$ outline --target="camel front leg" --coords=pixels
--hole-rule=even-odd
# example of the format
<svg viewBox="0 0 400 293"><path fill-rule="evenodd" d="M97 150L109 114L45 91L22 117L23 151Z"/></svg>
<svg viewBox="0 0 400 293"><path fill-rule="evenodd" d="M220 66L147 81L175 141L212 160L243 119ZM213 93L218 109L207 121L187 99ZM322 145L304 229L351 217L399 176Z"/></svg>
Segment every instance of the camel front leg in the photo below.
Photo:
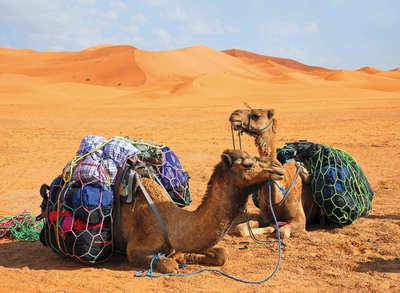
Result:
<svg viewBox="0 0 400 293"><path fill-rule="evenodd" d="M258 235L269 234L273 233L276 229L270 226L264 227L260 227L260 225L258 221L251 220L249 222L251 230L254 235ZM247 222L239 224L238 224L235 229L235 233L239 236L243 237L246 236L250 236L250 232L249 231Z"/></svg>
<svg viewBox="0 0 400 293"><path fill-rule="evenodd" d="M272 227L268 224L272 221L270 221L269 216L259 214L254 216L253 220L249 220L249 224L252 232L255 235L271 234L275 231L274 227ZM249 231L247 222L243 222L245 223L238 224L235 228L235 233L239 236L243 237L246 236L250 236L250 232Z"/></svg>
<svg viewBox="0 0 400 293"><path fill-rule="evenodd" d="M229 257L229 253L228 250L222 247L212 247L201 254L193 253L187 253L177 252L170 257L180 264L197 264L209 266L221 266L225 264Z"/></svg>
<svg viewBox="0 0 400 293"><path fill-rule="evenodd" d="M291 219L287 222L278 222L281 238L288 238L293 233L305 232L306 230L306 218L304 212Z"/></svg>
<svg viewBox="0 0 400 293"><path fill-rule="evenodd" d="M146 268L150 268L151 261L154 259L157 254L153 251L149 250L132 248L128 246L126 253L129 262L133 265L137 265ZM162 256L152 262L156 270L164 274L171 273L179 273L179 268L178 263L173 258Z"/></svg>

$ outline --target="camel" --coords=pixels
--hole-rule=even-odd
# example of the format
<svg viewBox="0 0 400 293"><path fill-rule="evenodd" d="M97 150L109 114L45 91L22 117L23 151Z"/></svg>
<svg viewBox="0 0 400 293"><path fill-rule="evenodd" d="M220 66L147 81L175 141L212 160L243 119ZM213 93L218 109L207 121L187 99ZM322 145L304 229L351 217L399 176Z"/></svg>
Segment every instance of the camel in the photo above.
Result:
<svg viewBox="0 0 400 293"><path fill-rule="evenodd" d="M271 210L271 204L277 219L280 223L278 228L280 232L281 238L287 238L293 233L306 232L306 223L313 223L317 222L320 214L320 208L314 202L310 182L310 174L299 162L288 162L283 165L284 171L284 175L283 179L275 181L276 184L269 185L264 184L258 193L260 208L260 212L249 222L254 235L269 234L275 232L277 227L271 226L274 222L273 216ZM253 109L249 108L236 110L231 114L229 120L233 129L246 134L254 138L254 142L261 156L267 156L272 158L276 158L276 144L277 122L274 109ZM240 223L235 230L239 236L248 236L249 234L247 223ZM271 196L271 203L268 197Z"/></svg>
<svg viewBox="0 0 400 293"><path fill-rule="evenodd" d="M199 206L192 211L178 207L168 197L160 185L150 178L140 178L141 182L148 194L154 202L164 223L169 241L167 241L162 228L144 195L142 190L138 188L135 195L136 200L132 204L122 203L121 208L123 244L116 242L116 246L126 247L126 255L130 263L137 266L148 268L157 254L163 254L155 263L154 268L162 273L179 273L179 264L196 264L216 266L221 266L228 260L229 254L225 248L214 246L225 236L233 221L244 210L250 194L255 191L267 180L281 180L283 176L283 169L278 160L268 157L256 157L239 150L225 150L221 156L221 162L216 165L207 185L206 192Z"/></svg>

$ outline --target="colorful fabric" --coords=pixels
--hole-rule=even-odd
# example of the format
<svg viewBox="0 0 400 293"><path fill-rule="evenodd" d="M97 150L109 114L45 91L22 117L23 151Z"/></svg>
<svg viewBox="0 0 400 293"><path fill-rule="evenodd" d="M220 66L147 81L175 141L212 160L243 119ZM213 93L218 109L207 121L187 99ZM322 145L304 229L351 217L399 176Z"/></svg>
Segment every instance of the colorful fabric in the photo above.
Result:
<svg viewBox="0 0 400 293"><path fill-rule="evenodd" d="M91 152L97 149L98 149L95 154L98 158L100 158L104 155L102 155L102 151L100 147L103 144L107 142L107 140L103 137L96 135L88 135L82 139L79 149L76 154L77 156L81 156Z"/></svg>
<svg viewBox="0 0 400 293"><path fill-rule="evenodd" d="M115 137L113 137L110 141L105 144L103 148L104 156L103 158L106 159L110 158L111 159L116 163L117 167L122 167L125 162L128 158L134 157L138 154L141 152L136 148L136 147L132 145L132 143L125 140L121 138Z"/></svg>

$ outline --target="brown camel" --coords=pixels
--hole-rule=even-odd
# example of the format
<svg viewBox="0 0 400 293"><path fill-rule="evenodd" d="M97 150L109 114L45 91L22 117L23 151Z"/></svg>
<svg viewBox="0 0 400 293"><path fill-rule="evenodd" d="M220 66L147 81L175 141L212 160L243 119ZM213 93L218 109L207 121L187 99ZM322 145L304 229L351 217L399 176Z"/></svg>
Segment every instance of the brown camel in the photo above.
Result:
<svg viewBox="0 0 400 293"><path fill-rule="evenodd" d="M291 233L294 233L306 231L306 223L317 222L320 211L319 207L314 202L310 183L310 177L308 172L303 166L296 162L288 162L283 165L284 169L284 178L270 185L264 184L258 193L260 205L260 211L250 223L254 235L261 234L271 233L275 231L275 227L270 226L275 222L271 211L271 204L278 221L280 222L280 233L282 238L289 237ZM277 119L274 117L275 109L243 109L234 111L230 116L229 120L233 129L254 137L255 144L261 156L268 156L272 158L276 158L276 145ZM241 236L247 236L249 233L246 222L236 226L236 233ZM280 187L283 187L285 191L281 191Z"/></svg>
<svg viewBox="0 0 400 293"><path fill-rule="evenodd" d="M186 210L178 207L169 199L161 187L154 180L142 178L141 182L154 202L163 220L169 239L170 246L164 237L162 228L140 188L136 191L136 199L133 204L121 204L122 228L123 239L126 243L126 255L131 264L148 268L154 256L160 253L168 256L161 256L155 263L155 269L162 273L177 273L179 268L178 264L195 264L222 266L227 260L229 255L224 247L214 247L223 237L230 227L234 219L244 210L250 194L255 191L270 178L274 180L281 180L283 176L283 169L278 160L267 157L258 157L252 156L241 150L225 150L221 156L221 162L216 165L208 183L206 192L200 205L193 211ZM116 244L121 246L121 242Z"/></svg>

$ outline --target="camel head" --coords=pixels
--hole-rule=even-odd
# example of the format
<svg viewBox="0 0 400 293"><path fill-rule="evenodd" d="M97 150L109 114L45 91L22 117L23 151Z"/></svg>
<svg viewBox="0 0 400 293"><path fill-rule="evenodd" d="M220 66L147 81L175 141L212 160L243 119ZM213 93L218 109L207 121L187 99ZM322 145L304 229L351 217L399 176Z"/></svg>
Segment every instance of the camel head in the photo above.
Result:
<svg viewBox="0 0 400 293"><path fill-rule="evenodd" d="M274 109L252 109L246 103L245 105L250 109L240 109L236 110L230 115L229 119L232 129L237 131L240 133L245 133L255 138L255 144L258 148L260 156L261 155L276 157L275 137L277 130L277 121L274 117L275 111Z"/></svg>
<svg viewBox="0 0 400 293"><path fill-rule="evenodd" d="M240 150L226 150L221 154L222 163L224 166L226 172L229 173L229 177L231 184L241 188L257 185L265 183L268 179L277 180L282 180L284 172L283 168L280 162L273 158L264 156L258 157L250 155L244 151Z"/></svg>

